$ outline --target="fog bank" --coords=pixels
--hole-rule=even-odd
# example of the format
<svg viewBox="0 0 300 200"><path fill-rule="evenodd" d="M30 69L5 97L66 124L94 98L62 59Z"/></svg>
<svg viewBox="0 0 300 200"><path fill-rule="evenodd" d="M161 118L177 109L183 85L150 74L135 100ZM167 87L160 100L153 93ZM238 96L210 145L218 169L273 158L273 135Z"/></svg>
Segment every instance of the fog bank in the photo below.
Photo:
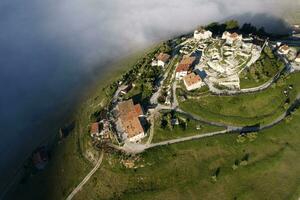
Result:
<svg viewBox="0 0 300 200"><path fill-rule="evenodd" d="M248 1L220 0L170 0L166 1L158 0L111 0L107 1L103 0L1 0L0 5L0 89L1 93L0 104L0 131L1 135L0 150L1 173L0 180L5 181L9 179L8 167L19 165L23 159L41 140L50 134L47 125L52 120L58 119L71 108L84 82L97 66L104 72L108 70L109 66L102 64L120 57L134 51L135 48L142 48L177 34L191 30L199 25L228 18L243 16L239 20L244 21L252 20L257 24L273 31L279 31L275 24L269 27L269 21L259 20L254 16L259 13L264 13L264 16L272 16L281 17L282 11L300 5L294 0L252 0ZM105 78L105 73L101 76Z"/></svg>

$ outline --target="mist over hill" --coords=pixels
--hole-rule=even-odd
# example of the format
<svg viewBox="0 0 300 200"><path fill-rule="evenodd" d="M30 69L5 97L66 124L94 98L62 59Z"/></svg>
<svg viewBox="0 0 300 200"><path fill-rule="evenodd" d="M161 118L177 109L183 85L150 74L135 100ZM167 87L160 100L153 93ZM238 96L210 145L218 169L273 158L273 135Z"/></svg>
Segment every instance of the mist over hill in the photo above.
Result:
<svg viewBox="0 0 300 200"><path fill-rule="evenodd" d="M251 21L258 26L265 26L267 31L281 32L284 23L277 27L278 23L269 23L274 19L280 19L283 10L300 5L294 0L255 0L251 1L215 0L177 0L167 1L153 0L149 1L143 0L112 0L108 1L100 0L31 0L27 1L19 0L1 0L0 5L0 67L0 88L1 92L0 105L0 130L1 134L0 151L1 170L0 181L7 182L11 174L11 169L19 165L23 160L40 142L44 138L54 133L49 131L48 123L64 117L73 106L77 98L81 94L80 90L88 78L96 81L93 75L96 68L103 73L100 74L103 79L110 66L104 64L159 41L163 40L184 32L192 30L199 25L234 17L242 22ZM264 17L255 17L263 14Z"/></svg>

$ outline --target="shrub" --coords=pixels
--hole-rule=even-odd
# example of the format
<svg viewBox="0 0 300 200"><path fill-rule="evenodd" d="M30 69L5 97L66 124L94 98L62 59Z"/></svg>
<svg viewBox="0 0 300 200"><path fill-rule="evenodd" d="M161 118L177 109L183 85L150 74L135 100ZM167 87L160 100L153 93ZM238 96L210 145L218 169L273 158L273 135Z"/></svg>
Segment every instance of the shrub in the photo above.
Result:
<svg viewBox="0 0 300 200"><path fill-rule="evenodd" d="M237 140L236 138L237 143L244 143L246 140L245 136L243 134L239 134L241 135L238 135Z"/></svg>
<svg viewBox="0 0 300 200"><path fill-rule="evenodd" d="M257 138L257 132L252 132L247 134L247 137L251 143L253 141Z"/></svg>
<svg viewBox="0 0 300 200"><path fill-rule="evenodd" d="M211 177L214 182L216 182L218 177L220 173L220 167L218 167Z"/></svg>

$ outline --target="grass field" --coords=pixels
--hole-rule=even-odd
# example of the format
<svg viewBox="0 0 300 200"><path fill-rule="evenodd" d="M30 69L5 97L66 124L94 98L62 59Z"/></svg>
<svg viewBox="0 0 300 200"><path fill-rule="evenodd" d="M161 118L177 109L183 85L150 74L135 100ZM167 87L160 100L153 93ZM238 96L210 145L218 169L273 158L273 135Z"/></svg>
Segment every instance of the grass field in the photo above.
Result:
<svg viewBox="0 0 300 200"><path fill-rule="evenodd" d="M281 81L272 87L260 92L251 94L244 94L233 96L221 96L209 95L204 96L199 99L190 99L180 102L180 107L184 110L195 114L205 119L217 122L221 122L233 125L253 125L258 123L265 124L270 122L275 119L283 113L287 106L291 104L295 98L296 94L300 92L300 73L295 74L291 74L285 81ZM288 97L285 97L284 90L288 90L289 92ZM287 89L289 85L293 85L293 89L289 90ZM289 101L289 103L285 102Z"/></svg>
<svg viewBox="0 0 300 200"><path fill-rule="evenodd" d="M75 198L76 200L87 199L161 199L249 199L270 199L274 200L291 199L297 199L300 194L300 181L299 177L300 169L300 136L297 131L300 127L300 112L297 111L290 122L285 121L271 129L260 132L255 140L251 142L247 139L243 144L236 141L237 135L231 134L197 140L148 150L140 156L140 160L136 162L136 166L144 166L133 169L126 168L120 164L120 155L115 155L112 156L106 155L105 163L92 179ZM214 174L218 171L215 181L211 178ZM234 163L239 163L235 171L233 168Z"/></svg>
<svg viewBox="0 0 300 200"><path fill-rule="evenodd" d="M210 132L219 131L225 129L222 127L214 126L204 123L196 121L185 116L177 113L178 118L182 119L182 120L186 121L186 128L183 128L182 125L175 125L171 130L168 128L162 128L161 125L162 118L161 114L160 117L156 119L154 132L154 136L152 142L154 143L166 140L184 137L194 135L206 133Z"/></svg>

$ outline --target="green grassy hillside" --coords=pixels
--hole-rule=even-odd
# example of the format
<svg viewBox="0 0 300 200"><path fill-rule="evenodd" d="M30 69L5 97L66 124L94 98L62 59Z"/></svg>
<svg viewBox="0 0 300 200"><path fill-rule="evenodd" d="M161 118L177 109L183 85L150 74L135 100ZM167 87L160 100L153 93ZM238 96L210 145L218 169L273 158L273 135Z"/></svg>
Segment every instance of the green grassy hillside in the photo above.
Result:
<svg viewBox="0 0 300 200"><path fill-rule="evenodd" d="M282 114L285 110L295 99L297 94L300 93L300 73L294 73L285 78L280 80L275 84L267 89L260 92L254 93L231 96L206 95L198 99L190 99L180 102L182 109L200 116L208 120L234 125L253 125L258 123L263 124L269 123ZM292 90L287 88L292 85ZM288 91L287 95L284 94L284 91Z"/></svg>
<svg viewBox="0 0 300 200"><path fill-rule="evenodd" d="M300 150L300 136L297 131L300 127L300 113L298 110L293 116L291 121L285 121L278 125L270 129L258 133L257 138L253 141L246 137L243 143L238 142L236 134L225 135L177 144L159 148L152 149L142 154L136 162L136 169L132 168L125 168L119 161L128 158L118 155L106 155L105 163L92 179L76 197L77 200L86 199L184 199L270 199L274 200L291 199L297 199L300 194L300 181L299 177L300 169L300 160L299 156Z"/></svg>

